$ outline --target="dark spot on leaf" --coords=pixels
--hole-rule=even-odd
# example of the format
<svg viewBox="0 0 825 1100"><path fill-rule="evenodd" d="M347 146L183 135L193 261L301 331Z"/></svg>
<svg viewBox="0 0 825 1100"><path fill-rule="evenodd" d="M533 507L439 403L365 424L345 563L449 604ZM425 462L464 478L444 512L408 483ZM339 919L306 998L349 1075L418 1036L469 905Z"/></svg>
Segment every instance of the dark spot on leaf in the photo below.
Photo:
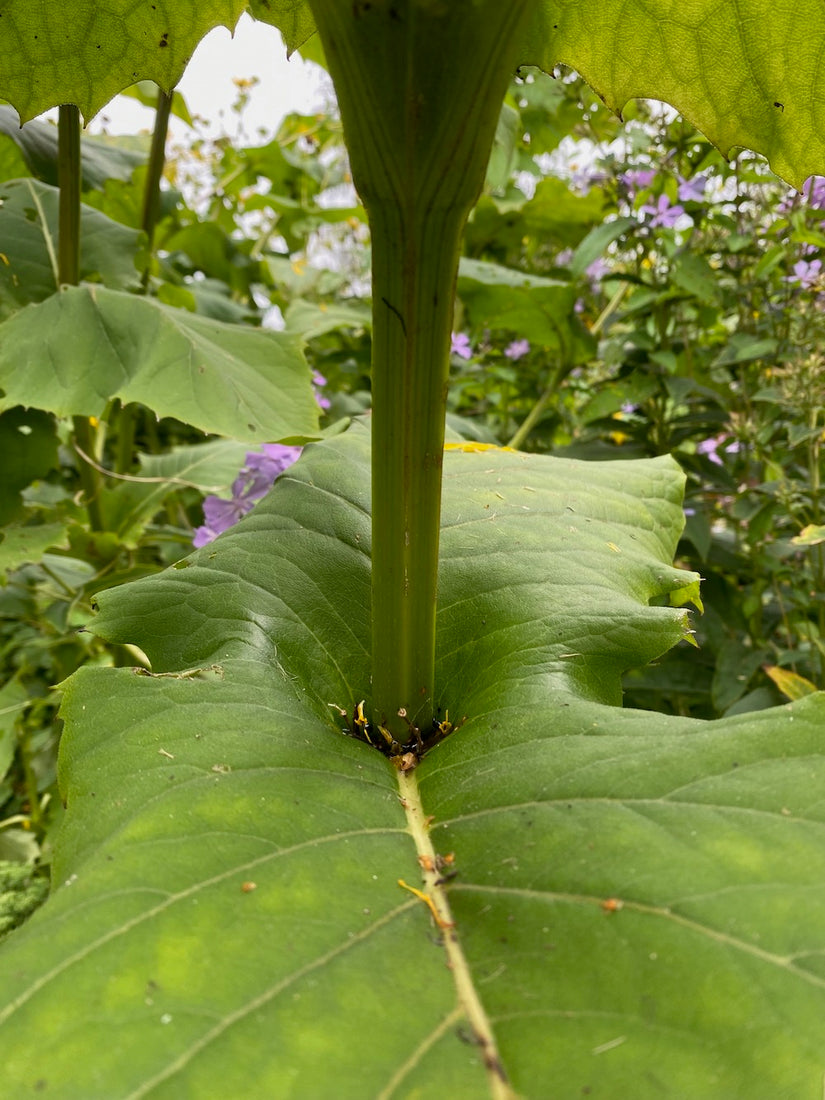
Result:
<svg viewBox="0 0 825 1100"><path fill-rule="evenodd" d="M784 105L783 103L778 101L774 101L774 107L780 109L781 112L784 112Z"/></svg>

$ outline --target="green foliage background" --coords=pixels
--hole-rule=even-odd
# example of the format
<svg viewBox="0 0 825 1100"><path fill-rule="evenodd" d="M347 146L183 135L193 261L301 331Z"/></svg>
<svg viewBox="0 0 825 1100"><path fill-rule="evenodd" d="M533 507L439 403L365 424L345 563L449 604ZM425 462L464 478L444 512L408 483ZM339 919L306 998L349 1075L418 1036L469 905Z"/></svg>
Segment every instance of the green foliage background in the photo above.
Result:
<svg viewBox="0 0 825 1100"><path fill-rule="evenodd" d="M714 720L620 708L623 674L660 657L693 631L684 602L698 602L698 574L671 566L683 529L683 477L668 457L600 464L456 441L445 457L438 629L438 716L456 726L412 771L354 737L358 702L369 704L370 444L364 421L311 446L253 512L215 542L181 560L195 502L206 489L227 490L249 442L318 438L309 359L338 379L337 414L363 409L365 312L357 301L325 308L352 273L312 273L233 236L235 213L220 198L208 240L189 211L171 210L158 229L159 255L146 258L130 188L108 184L85 213L85 286L58 289L54 271L54 192L42 182L4 182L10 260L3 285L0 372L6 394L0 445L26 461L5 502L3 621L28 613L39 626L7 659L6 710L28 717L1 730L8 761L19 750L29 811L8 823L44 829L49 781L44 671L65 681L59 787L67 809L53 844L53 896L3 947L0 1055L12 1091L70 1097L455 1095L756 1097L818 1097L822 1080L825 906L821 807L823 695ZM636 94L666 97L723 148L747 143L795 183L824 162L815 100L823 19L806 4L778 12L761 2L699 5L677 23L608 3L596 36L576 5L533 3L522 60L575 65L614 107ZM468 323L531 338L553 364L545 400L592 354L607 312L586 326L575 310L576 281L636 221L628 212L602 226L598 195L575 200L557 180L539 182L535 207L505 192L517 155L518 114L561 120L526 83L500 121L489 189L473 215L457 288ZM211 3L183 13L162 3L101 6L79 0L56 38L45 4L2 4L0 89L25 117L69 99L91 114L124 86L146 77L171 90L198 38L219 21L231 26L244 5ZM281 199L238 198L282 230L289 251L319 225L361 215L321 214L322 173L286 134L265 151L225 150L219 167L236 195L266 167ZM124 484L101 492L102 525L95 527L69 490L68 426L46 414L103 418L118 449L137 432L147 450L136 473L129 447ZM646 283L642 261L633 274L624 323L646 309L653 322L684 297L700 312L724 301L711 265L670 236L666 288ZM657 384L639 371L576 411L584 426L655 398ZM252 5L298 46L314 28L305 2ZM285 312L286 335L259 332L252 287L266 285ZM720 354L738 370L765 336L744 329ZM530 242L552 238L574 250L567 273ZM661 325L647 348L663 363L680 353ZM7 134L1 149L16 170L32 151ZM335 136L298 120L311 152ZM650 410L658 450L676 420ZM495 361L502 387L519 385L505 354ZM161 426L126 411L135 400L166 420ZM92 634L76 635L98 590ZM803 23L806 47L787 55ZM428 836L441 861L426 867ZM148 269L150 295L133 294Z"/></svg>

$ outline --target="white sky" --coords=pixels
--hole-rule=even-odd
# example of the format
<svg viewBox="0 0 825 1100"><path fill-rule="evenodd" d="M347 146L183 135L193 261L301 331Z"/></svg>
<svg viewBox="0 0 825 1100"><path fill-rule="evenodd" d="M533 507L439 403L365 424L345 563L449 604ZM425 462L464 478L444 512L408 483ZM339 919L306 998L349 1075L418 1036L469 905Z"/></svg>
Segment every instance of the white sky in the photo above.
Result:
<svg viewBox="0 0 825 1100"><path fill-rule="evenodd" d="M190 113L209 120L209 133L214 136L222 132L235 133L237 124L229 109L239 93L232 79L258 76L260 82L252 91L249 105L244 113L244 128L251 143L263 142L267 138L258 134L259 127L270 138L284 116L291 111L311 112L321 109L328 96L329 80L320 68L305 62L296 54L288 61L280 33L274 28L243 15L233 37L225 27L214 28L200 43L178 87L186 100ZM134 133L152 126L154 113L131 98L117 97L89 124L89 132L94 133L105 127L110 133ZM180 142L192 131L174 116L170 121L170 135Z"/></svg>

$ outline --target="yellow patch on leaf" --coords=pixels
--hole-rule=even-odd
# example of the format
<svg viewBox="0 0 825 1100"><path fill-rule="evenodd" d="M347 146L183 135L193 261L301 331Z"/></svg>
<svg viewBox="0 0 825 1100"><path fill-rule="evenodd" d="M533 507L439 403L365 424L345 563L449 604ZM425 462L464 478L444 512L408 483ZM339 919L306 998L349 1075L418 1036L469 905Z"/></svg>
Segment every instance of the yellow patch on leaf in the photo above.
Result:
<svg viewBox="0 0 825 1100"><path fill-rule="evenodd" d="M457 451L467 453L474 453L490 451L498 451L512 453L519 453L516 449L509 447L486 443L467 441L459 443L445 443L444 448L445 451Z"/></svg>

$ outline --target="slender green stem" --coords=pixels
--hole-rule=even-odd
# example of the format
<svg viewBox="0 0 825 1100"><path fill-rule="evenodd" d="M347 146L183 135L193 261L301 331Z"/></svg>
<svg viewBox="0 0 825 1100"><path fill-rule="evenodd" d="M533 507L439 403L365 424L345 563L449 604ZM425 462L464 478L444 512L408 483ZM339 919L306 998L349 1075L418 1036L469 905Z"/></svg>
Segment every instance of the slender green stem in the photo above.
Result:
<svg viewBox="0 0 825 1100"><path fill-rule="evenodd" d="M506 445L516 449L521 447L544 412L553 396L557 391L561 374L561 370L557 367L550 376L550 382L523 422ZM597 335L628 292L630 283L621 283L591 328L591 335Z"/></svg>
<svg viewBox="0 0 825 1100"><path fill-rule="evenodd" d="M80 259L80 196L81 186L80 119L78 107L72 105L63 105L59 107L58 141L59 222L58 249L58 280L61 285L77 285L79 281ZM101 530L103 526L99 501L101 482L98 472L79 458L79 474L91 530ZM84 452L91 455L94 451L94 430L89 418L77 416L72 419L75 439Z"/></svg>
<svg viewBox="0 0 825 1100"><path fill-rule="evenodd" d="M141 227L147 235L147 261L142 278L144 290L148 285L151 269L155 232L160 210L160 185L165 164L165 150L173 93L168 94L159 88L150 155L144 194Z"/></svg>
<svg viewBox="0 0 825 1100"><path fill-rule="evenodd" d="M37 776L32 762L31 739L31 732L25 721L20 728L18 739L19 758L21 762L25 785L26 797L29 807L29 818L32 828L39 834L43 824Z"/></svg>
<svg viewBox="0 0 825 1100"><path fill-rule="evenodd" d="M552 399L556 394L558 390L560 371L558 367L551 372L550 382L531 409L527 416L506 445L514 449L520 449L523 444L530 434L533 428L538 422Z"/></svg>
<svg viewBox="0 0 825 1100"><path fill-rule="evenodd" d="M146 259L141 281L144 293L148 288L153 262L155 233L160 211L161 184L165 163L165 149L173 96L158 88L158 94L150 155L143 199L141 226L147 236ZM117 414L117 436L114 459L115 472L124 473L132 468L136 422L139 411L136 405L129 403L120 408Z"/></svg>

